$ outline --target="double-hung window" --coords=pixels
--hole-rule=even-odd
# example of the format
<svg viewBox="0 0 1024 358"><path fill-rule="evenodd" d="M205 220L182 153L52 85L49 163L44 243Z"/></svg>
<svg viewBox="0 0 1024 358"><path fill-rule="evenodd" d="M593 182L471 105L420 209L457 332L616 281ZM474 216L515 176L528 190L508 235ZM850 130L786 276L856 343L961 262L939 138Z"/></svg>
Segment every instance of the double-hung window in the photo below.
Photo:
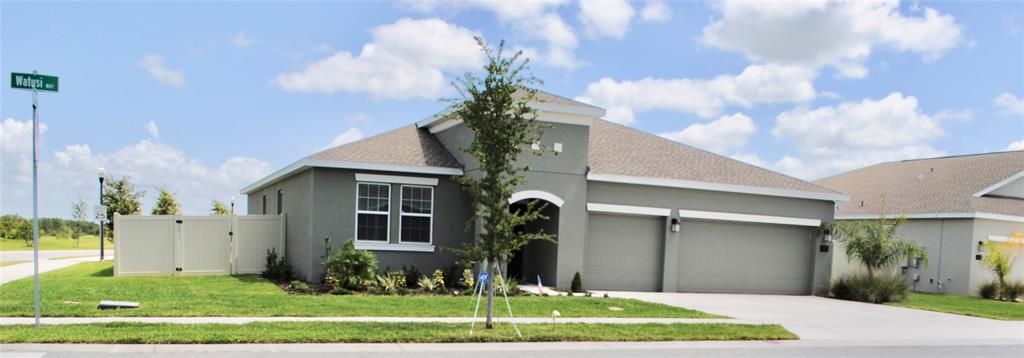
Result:
<svg viewBox="0 0 1024 358"><path fill-rule="evenodd" d="M432 244L432 239L433 188L427 186L401 185L400 235L400 243Z"/></svg>
<svg viewBox="0 0 1024 358"><path fill-rule="evenodd" d="M356 241L374 241L387 242L389 235L389 221L390 215L389 211L390 189L390 184L368 183L362 183L358 183L357 204L357 208Z"/></svg>

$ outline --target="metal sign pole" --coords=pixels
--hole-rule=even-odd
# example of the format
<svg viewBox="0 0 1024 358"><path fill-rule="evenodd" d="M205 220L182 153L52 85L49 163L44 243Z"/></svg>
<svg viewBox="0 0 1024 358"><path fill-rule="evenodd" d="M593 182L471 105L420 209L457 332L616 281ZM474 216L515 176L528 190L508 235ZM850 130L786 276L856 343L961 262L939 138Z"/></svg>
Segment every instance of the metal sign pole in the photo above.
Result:
<svg viewBox="0 0 1024 358"><path fill-rule="evenodd" d="M40 327L40 313L41 309L40 298L39 265L39 233L38 210L38 163L39 141L39 124L37 108L38 108L38 93L33 82L32 88L33 104L32 102L33 116L33 157L32 172L33 178L32 182L33 198L33 260L34 282L34 322L37 329ZM33 74L38 73L33 70Z"/></svg>

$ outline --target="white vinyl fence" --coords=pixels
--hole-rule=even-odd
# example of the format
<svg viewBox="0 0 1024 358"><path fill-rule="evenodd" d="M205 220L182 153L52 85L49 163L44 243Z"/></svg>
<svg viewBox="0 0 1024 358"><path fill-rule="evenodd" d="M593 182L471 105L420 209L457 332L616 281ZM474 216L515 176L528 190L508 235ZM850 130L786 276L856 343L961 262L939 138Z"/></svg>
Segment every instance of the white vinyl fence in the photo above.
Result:
<svg viewBox="0 0 1024 358"><path fill-rule="evenodd" d="M155 216L123 215L115 214L114 221L115 264L114 269L115 276L166 275L218 275L259 273L264 271L266 251L275 248L280 258L284 255L285 243L285 215L203 216L159 215Z"/></svg>

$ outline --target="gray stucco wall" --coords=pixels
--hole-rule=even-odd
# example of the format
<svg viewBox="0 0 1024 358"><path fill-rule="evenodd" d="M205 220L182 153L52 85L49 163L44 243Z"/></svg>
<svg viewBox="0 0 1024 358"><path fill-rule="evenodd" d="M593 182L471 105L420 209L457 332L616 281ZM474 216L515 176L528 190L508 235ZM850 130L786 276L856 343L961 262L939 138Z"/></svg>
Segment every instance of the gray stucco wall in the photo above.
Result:
<svg viewBox="0 0 1024 358"><path fill-rule="evenodd" d="M948 293L963 295L976 295L975 286L971 283L976 241L972 239L975 234L974 219L911 219L901 226L897 232L902 239L917 242L925 247L928 253L929 263L921 263L917 267L907 266L905 275L912 290L921 292ZM834 259L836 268L833 272L834 277L854 273L863 272L862 266L855 261L850 261L845 254L843 245L837 245ZM893 267L893 272L901 272L901 267Z"/></svg>
<svg viewBox="0 0 1024 358"><path fill-rule="evenodd" d="M414 266L426 275L434 270L452 265L458 259L457 255L446 249L459 247L473 238L472 232L466 230L466 222L472 214L468 196L457 183L447 176L419 174L321 168L314 168L313 190L314 196L312 222L311 253L312 263L310 279L318 280L323 272L320 258L324 251L323 237L330 236L330 244L336 251L346 240L355 239L355 223L356 173L405 176L438 179L438 184L434 189L433 241L435 252L374 251L382 269L399 270L404 266ZM398 244L400 233L400 184L391 184L390 211L390 244Z"/></svg>
<svg viewBox="0 0 1024 358"><path fill-rule="evenodd" d="M593 203L656 207L673 209L672 216L677 217L679 209L710 211L816 219L821 220L823 224L831 222L834 214L834 202L826 201L731 193L600 182L589 182L587 188L587 201ZM831 277L832 254L818 252L818 246L826 243L816 239L815 244L808 250L813 250L812 293L820 295L826 293ZM678 240L679 235L667 234L666 250L677 250L678 244L671 240ZM666 255L666 266L668 275L673 275L678 264L670 261L670 255ZM674 276L665 278L665 290L673 290L671 283L677 281ZM681 219L682 227L686 227L687 219Z"/></svg>
<svg viewBox="0 0 1024 358"><path fill-rule="evenodd" d="M282 191L283 205L282 209L286 217L286 257L298 277L305 280L309 280L314 272L311 257L311 244L309 238L312 234L313 194L313 170L305 170L252 193L248 195L248 214L255 215L263 214L262 209L262 198L265 194L267 199L266 210L268 215L276 214L278 189Z"/></svg>
<svg viewBox="0 0 1024 358"><path fill-rule="evenodd" d="M975 254L987 255L987 253L978 251L978 242L988 241L989 236L1008 236L1014 231L1024 232L1024 223L1019 222L1001 221L985 219L974 219L974 225L973 236L971 241L970 282L970 295L977 295L978 287L982 284L996 279L995 275L979 261L974 259ZM1024 255L1019 255L1012 265L1012 270L1007 279L1013 281L1024 281Z"/></svg>
<svg viewBox="0 0 1024 358"><path fill-rule="evenodd" d="M567 288L571 285L572 274L583 271L583 241L586 224L586 177L589 136L589 127L585 126L556 123L546 123L552 126L545 129L540 142L547 146L549 151L542 156L525 153L519 159L520 163L529 165L531 169L526 175L527 182L517 190L538 190L547 192L555 195L565 202L559 209L558 224L557 269L553 277L545 277L546 285L553 283L559 288ZM465 175L479 175L479 167L475 160L461 150L472 141L472 132L462 124L456 126L436 134L438 138L457 159L465 165ZM555 143L562 143L563 151L556 155L550 152Z"/></svg>

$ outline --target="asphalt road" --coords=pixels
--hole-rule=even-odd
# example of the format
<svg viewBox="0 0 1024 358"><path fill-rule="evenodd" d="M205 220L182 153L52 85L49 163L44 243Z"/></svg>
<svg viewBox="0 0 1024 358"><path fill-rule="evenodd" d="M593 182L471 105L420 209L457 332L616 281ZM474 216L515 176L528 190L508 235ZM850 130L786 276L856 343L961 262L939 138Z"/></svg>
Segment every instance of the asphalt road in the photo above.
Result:
<svg viewBox="0 0 1024 358"><path fill-rule="evenodd" d="M369 357L380 358L405 357L428 358L495 357L499 358L590 357L602 358L649 357L822 357L834 358L855 357L1021 357L1024 350L1024 345L928 346L806 346L799 344L752 344L741 342L735 344L723 343L707 346L697 344L691 347L658 347L664 344L634 344L632 348L595 349L582 347L570 349L556 347L536 349L521 345L513 349L505 349L508 345L497 345L503 349L464 349L454 345L439 345L434 348L422 348L405 351L390 351L380 352L369 350L333 349L306 344L304 349L291 350L285 345L265 345L258 351L238 351L202 352L189 349L176 352L147 352L133 351L125 352L115 348L108 351L82 352L54 352L44 353L22 352L5 352L1 354L4 358L41 357L132 357L136 356L155 357L229 357L246 358L269 357Z"/></svg>

